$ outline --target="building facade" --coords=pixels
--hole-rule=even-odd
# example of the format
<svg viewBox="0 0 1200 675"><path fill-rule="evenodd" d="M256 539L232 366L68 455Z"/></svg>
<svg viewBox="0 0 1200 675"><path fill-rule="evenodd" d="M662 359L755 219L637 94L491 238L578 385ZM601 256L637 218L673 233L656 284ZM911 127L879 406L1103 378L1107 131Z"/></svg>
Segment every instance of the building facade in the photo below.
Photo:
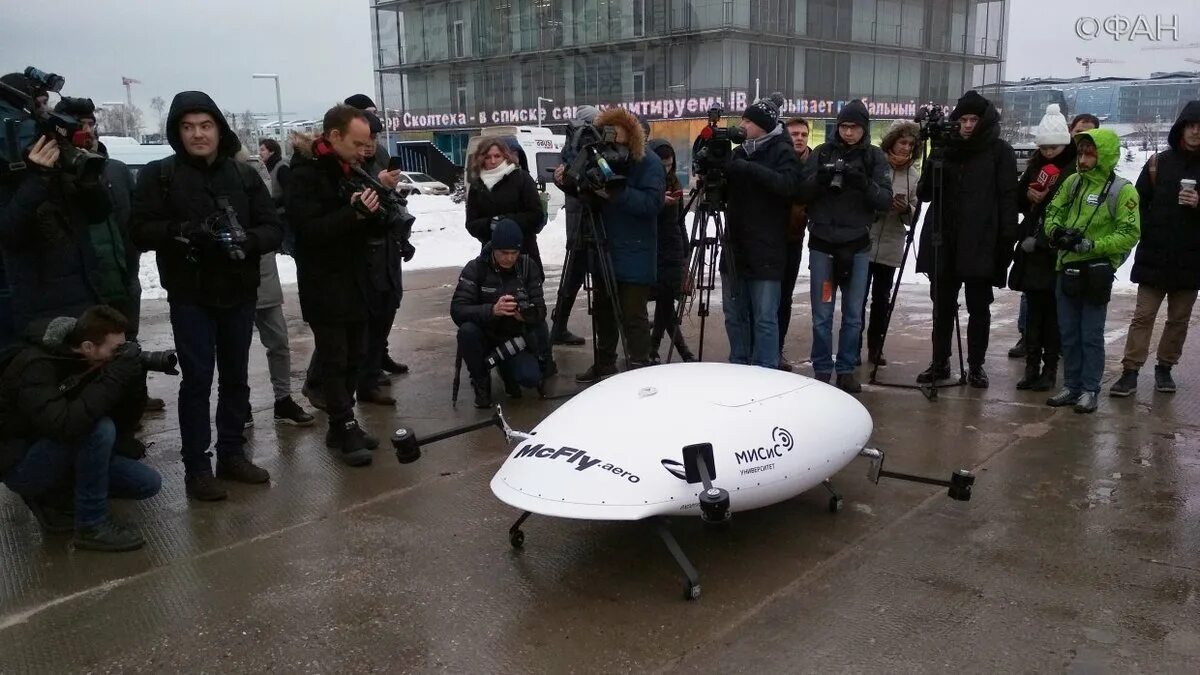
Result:
<svg viewBox="0 0 1200 675"><path fill-rule="evenodd" d="M952 101L971 86L1003 79L1007 0L676 0L372 0L372 23L377 95L391 132L443 141L495 124L563 124L579 105L623 105L653 121L656 132L665 122L703 119L712 103L721 103L728 115L736 115L757 96L779 91L789 100L784 112L831 120L846 101L862 97L879 119L911 117L920 101Z"/></svg>

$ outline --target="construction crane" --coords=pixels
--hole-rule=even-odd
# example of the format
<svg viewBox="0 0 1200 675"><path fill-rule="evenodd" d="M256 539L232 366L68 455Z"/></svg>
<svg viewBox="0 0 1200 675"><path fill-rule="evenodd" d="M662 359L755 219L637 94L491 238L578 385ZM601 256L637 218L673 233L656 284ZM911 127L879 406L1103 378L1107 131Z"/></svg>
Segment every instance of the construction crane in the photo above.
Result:
<svg viewBox="0 0 1200 675"><path fill-rule="evenodd" d="M122 84L126 90L126 103L128 107L127 109L131 111L133 107L131 90L133 84L142 84L139 80L123 76L121 78Z"/></svg>
<svg viewBox="0 0 1200 675"><path fill-rule="evenodd" d="M1076 62L1084 67L1084 77L1090 79L1091 75L1091 64L1114 64L1123 63L1123 61L1090 57L1075 57Z"/></svg>

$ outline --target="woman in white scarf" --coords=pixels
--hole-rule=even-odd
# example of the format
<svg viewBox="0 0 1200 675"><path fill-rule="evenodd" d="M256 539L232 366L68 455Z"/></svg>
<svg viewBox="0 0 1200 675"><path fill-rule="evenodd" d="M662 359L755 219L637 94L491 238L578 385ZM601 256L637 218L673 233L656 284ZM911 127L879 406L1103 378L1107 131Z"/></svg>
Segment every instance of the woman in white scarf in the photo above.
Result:
<svg viewBox="0 0 1200 675"><path fill-rule="evenodd" d="M524 235L523 252L540 263L540 256L535 237L543 226L543 210L536 183L528 173L521 169L517 160L503 138L485 140L471 157L468 166L468 176L471 183L466 206L466 228L483 246L490 242L492 223L505 217L518 222Z"/></svg>

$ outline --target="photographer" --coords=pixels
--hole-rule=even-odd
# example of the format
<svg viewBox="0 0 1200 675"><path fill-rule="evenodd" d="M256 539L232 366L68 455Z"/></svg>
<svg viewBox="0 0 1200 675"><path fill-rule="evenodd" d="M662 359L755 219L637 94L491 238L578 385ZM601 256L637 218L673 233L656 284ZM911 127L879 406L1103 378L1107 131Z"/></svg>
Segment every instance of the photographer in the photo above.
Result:
<svg viewBox="0 0 1200 675"><path fill-rule="evenodd" d="M112 552L135 550L145 543L139 534L113 522L109 516L108 497L146 499L158 493L162 479L154 469L113 452L122 409L141 404L129 400L128 393L145 374L136 343L124 341L129 325L120 313L106 306L95 306L84 311L78 320L69 317L34 321L29 332L31 345L17 353L0 374L0 479L27 503L46 532L74 532L73 546L78 549Z"/></svg>
<svg viewBox="0 0 1200 675"><path fill-rule="evenodd" d="M916 272L931 275L931 297L936 307L932 336L933 356L930 366L916 378L918 383L931 384L950 378L950 357L960 289L964 288L968 313L968 383L975 388L988 388L989 381L984 368L990 332L990 306L994 300L993 287L1004 287L1014 242L1018 239L1016 158L1012 147L1000 137L1000 113L991 102L972 90L961 96L947 120L958 125L949 138L935 137L935 150L924 167L917 191L922 202L932 202L936 187L939 200L928 207L920 236ZM936 166L939 153L943 160L942 185L934 185L932 166Z"/></svg>
<svg viewBox="0 0 1200 675"><path fill-rule="evenodd" d="M1139 196L1135 187L1114 173L1120 158L1119 138L1112 130L1096 129L1075 136L1078 172L1065 180L1046 209L1044 231L1058 252L1057 309L1064 361L1064 389L1046 401L1052 407L1073 405L1076 413L1091 413L1097 409L1105 356L1104 326L1116 268L1120 266L1137 243L1140 231Z"/></svg>
<svg viewBox="0 0 1200 675"><path fill-rule="evenodd" d="M1171 394L1177 389L1170 371L1181 357L1200 282L1200 196L1196 188L1200 175L1200 100L1187 103L1169 132L1167 151L1151 156L1138 178L1136 186L1140 197L1141 233L1131 277L1138 286L1137 303L1126 340L1121 379L1110 388L1110 395L1121 397L1135 393L1139 370L1148 357L1152 332L1160 306L1166 300L1167 316L1158 345L1155 372L1155 390Z"/></svg>
<svg viewBox="0 0 1200 675"><path fill-rule="evenodd" d="M807 208L804 202L797 200L792 203L787 233L787 255L783 278L781 284L781 297L778 318L779 341L780 345L779 368L787 372L793 372L793 367L784 356L784 343L789 330L792 312L792 299L802 262L805 232L807 224ZM811 155L812 149L808 144L810 125L806 119L799 117L792 117L786 121L785 126L791 140L796 156L802 167Z"/></svg>
<svg viewBox="0 0 1200 675"><path fill-rule="evenodd" d="M213 100L206 93L190 91L175 95L167 115L166 134L175 155L149 163L138 175L133 212L133 236L141 249L156 251L157 268L168 297L171 324L182 375L179 398L179 420L187 495L202 502L226 499L226 491L215 481L210 460L210 401L214 368L219 369L216 427L217 478L258 485L269 481L269 473L246 458L243 433L249 410L248 363L260 274L259 255L277 250L283 237L279 217L266 185L255 170L234 158L242 145Z"/></svg>
<svg viewBox="0 0 1200 675"><path fill-rule="evenodd" d="M371 449L378 447L378 440L364 433L354 416L353 397L366 355L366 334L371 308L367 289L374 288L372 274L391 271L366 264L371 258L371 242L383 238L393 239L379 194L352 177L373 146L370 121L365 112L346 105L338 105L325 112L323 134L305 147L298 145L292 159L292 174L286 197L288 217L296 230L299 297L304 320L310 324L316 345L313 366L330 424L325 445L339 451L341 458L348 466L365 466L372 462Z"/></svg>
<svg viewBox="0 0 1200 675"><path fill-rule="evenodd" d="M553 314L550 334L551 344L577 346L585 344L586 339L570 332L568 326L571 309L587 275L586 250L581 234L583 212L585 207L582 200L576 195L564 194L564 201L567 255L561 272L559 289ZM570 125L561 155L561 164L555 169L554 178L556 186L563 190L563 176L566 168L575 158L575 139L581 128L590 125L599 113L597 108L585 105L579 107Z"/></svg>
<svg viewBox="0 0 1200 675"><path fill-rule="evenodd" d="M816 379L829 383L836 369L838 387L849 393L858 393L862 389L853 373L859 364L863 317L870 265L871 227L877 213L894 206L890 166L882 152L870 143L868 110L860 100L853 100L838 113L837 139L815 148L805 166L802 177L802 194L808 202L808 220L810 259L810 296L813 318L813 340L811 358ZM842 293L842 319L835 359L832 341L833 315L839 289Z"/></svg>
<svg viewBox="0 0 1200 675"><path fill-rule="evenodd" d="M451 316L458 328L457 338L459 354L469 370L477 408L489 408L492 404L488 358L500 346L504 355L496 365L501 374L509 398L521 398L521 387L536 387L541 379L538 359L534 347L536 326L545 320L546 311L543 293L543 279L541 267L535 260L520 252L525 238L520 225L510 219L501 219L491 231L491 239L479 256L463 267L451 304ZM508 353L505 348L517 350L515 354Z"/></svg>

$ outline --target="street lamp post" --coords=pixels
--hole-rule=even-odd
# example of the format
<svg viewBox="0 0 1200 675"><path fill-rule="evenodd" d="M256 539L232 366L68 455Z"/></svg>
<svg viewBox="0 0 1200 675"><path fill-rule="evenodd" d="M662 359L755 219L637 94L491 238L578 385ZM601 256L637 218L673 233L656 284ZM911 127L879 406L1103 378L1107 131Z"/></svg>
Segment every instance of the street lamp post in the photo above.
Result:
<svg viewBox="0 0 1200 675"><path fill-rule="evenodd" d="M542 103L545 102L550 103L554 103L553 99L546 98L538 96L538 125L539 127L543 126L542 120L544 116L543 111Z"/></svg>
<svg viewBox="0 0 1200 675"><path fill-rule="evenodd" d="M284 139L283 122L283 117L281 99L279 75L267 73L254 73L251 78L260 79L273 79L275 83L275 89L277 104L277 117L279 141L281 148L281 152L286 153L283 149L287 146Z"/></svg>

